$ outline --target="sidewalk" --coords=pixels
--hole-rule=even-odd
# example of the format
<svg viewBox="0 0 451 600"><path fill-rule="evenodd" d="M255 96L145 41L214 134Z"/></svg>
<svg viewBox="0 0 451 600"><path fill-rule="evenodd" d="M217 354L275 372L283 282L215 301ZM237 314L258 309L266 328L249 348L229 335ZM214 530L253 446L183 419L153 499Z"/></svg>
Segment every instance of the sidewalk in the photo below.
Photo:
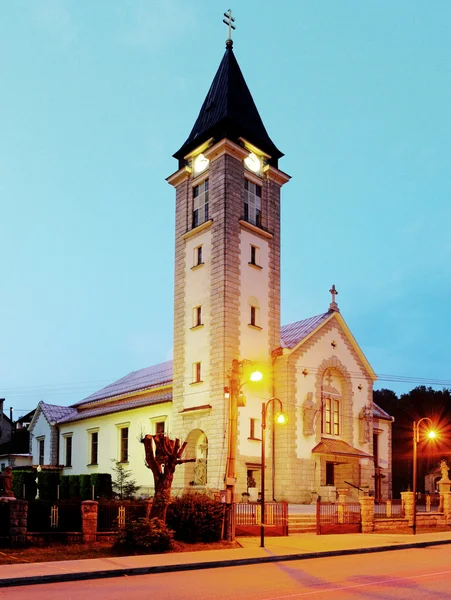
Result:
<svg viewBox="0 0 451 600"><path fill-rule="evenodd" d="M30 563L0 566L0 588L14 586L32 585L45 583L115 577L232 566L269 562L306 559L337 555L387 551L451 543L451 532L412 535L384 534L347 534L318 536L313 534L297 534L286 537L265 537L265 548L261 548L259 537L237 538L242 547L235 549L202 551L154 555L148 555L40 563Z"/></svg>

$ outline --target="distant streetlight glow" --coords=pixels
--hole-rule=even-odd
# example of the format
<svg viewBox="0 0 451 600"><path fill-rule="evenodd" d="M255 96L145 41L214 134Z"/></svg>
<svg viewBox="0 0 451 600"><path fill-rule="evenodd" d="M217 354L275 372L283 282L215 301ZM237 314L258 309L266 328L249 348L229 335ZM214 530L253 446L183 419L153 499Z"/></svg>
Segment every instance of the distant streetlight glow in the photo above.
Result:
<svg viewBox="0 0 451 600"><path fill-rule="evenodd" d="M434 425L429 417L424 417L416 421L413 422L413 525L413 534L416 534L416 511L417 497L416 499L417 491L417 446L420 439L420 426L422 422L428 422L430 427ZM436 431L432 427L427 431L426 437L429 439L436 439Z"/></svg>
<svg viewBox="0 0 451 600"><path fill-rule="evenodd" d="M255 371L251 373L250 377L250 381L254 382L258 382L262 380L263 378L263 374L259 371Z"/></svg>

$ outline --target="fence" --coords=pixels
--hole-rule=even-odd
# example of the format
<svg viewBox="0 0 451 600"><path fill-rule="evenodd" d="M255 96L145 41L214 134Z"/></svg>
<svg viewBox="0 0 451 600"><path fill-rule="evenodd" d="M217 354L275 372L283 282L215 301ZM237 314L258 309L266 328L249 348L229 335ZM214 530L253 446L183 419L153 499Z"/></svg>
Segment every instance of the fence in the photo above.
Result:
<svg viewBox="0 0 451 600"><path fill-rule="evenodd" d="M374 519L384 519L389 518L398 519L404 517L405 515L404 507L402 502L399 498L395 500L388 500L384 501L380 500L376 501L374 505Z"/></svg>
<svg viewBox="0 0 451 600"><path fill-rule="evenodd" d="M360 503L352 503L322 502L318 499L317 506L317 534L334 533L353 533L361 531L361 512Z"/></svg>
<svg viewBox="0 0 451 600"><path fill-rule="evenodd" d="M112 531L116 529L119 525L131 520L136 520L140 518L146 518L148 503L125 504L121 503L99 503L98 508L97 529L99 532Z"/></svg>
<svg viewBox="0 0 451 600"><path fill-rule="evenodd" d="M71 503L66 503L62 502L54 503L39 501L33 501L28 504L27 530L30 532L49 532L53 531L66 532L80 532L82 529L81 502Z"/></svg>
<svg viewBox="0 0 451 600"><path fill-rule="evenodd" d="M0 502L0 537L5 537L9 535L10 523L10 506L8 501L4 502Z"/></svg>
<svg viewBox="0 0 451 600"><path fill-rule="evenodd" d="M257 502L248 502L244 503L234 503L234 515L235 535L257 535L261 524L261 503ZM288 504L285 502L270 502L265 504L265 535L288 535Z"/></svg>

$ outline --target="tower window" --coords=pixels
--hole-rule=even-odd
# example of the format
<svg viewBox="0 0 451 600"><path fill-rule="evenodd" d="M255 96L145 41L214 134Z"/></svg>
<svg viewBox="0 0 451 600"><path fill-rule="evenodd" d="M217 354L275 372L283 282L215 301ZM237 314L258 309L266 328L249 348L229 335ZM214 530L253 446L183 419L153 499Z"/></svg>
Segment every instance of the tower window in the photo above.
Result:
<svg viewBox="0 0 451 600"><path fill-rule="evenodd" d="M201 381L201 362L197 362L193 363L193 383L200 383Z"/></svg>
<svg viewBox="0 0 451 600"><path fill-rule="evenodd" d="M258 419L254 418L250 418L250 427L249 438L252 439L260 439L259 435L260 429L260 422Z"/></svg>
<svg viewBox="0 0 451 600"><path fill-rule="evenodd" d="M193 266L195 267L199 265L203 264L203 249L202 245L200 245L194 248L193 261Z"/></svg>
<svg viewBox="0 0 451 600"><path fill-rule="evenodd" d="M244 220L261 227L261 186L258 185L246 179L245 178L244 185Z"/></svg>
<svg viewBox="0 0 451 600"><path fill-rule="evenodd" d="M259 326L258 321L258 307L254 306L250 306L250 325L257 327Z"/></svg>
<svg viewBox="0 0 451 600"><path fill-rule="evenodd" d="M250 246L250 259L249 264L255 266L260 267L260 248L252 244Z"/></svg>
<svg viewBox="0 0 451 600"><path fill-rule="evenodd" d="M201 224L208 220L209 216L208 217L209 182L207 178L206 180L199 185L193 188L193 227L196 227Z"/></svg>
<svg viewBox="0 0 451 600"><path fill-rule="evenodd" d="M202 325L202 306L198 306L193 309L193 327L198 327Z"/></svg>

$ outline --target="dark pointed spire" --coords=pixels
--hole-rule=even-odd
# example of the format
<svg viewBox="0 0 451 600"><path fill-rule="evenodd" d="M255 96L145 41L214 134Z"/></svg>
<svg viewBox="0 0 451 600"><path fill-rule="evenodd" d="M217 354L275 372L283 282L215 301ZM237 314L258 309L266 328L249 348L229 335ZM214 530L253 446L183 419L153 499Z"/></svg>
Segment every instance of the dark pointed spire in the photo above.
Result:
<svg viewBox="0 0 451 600"><path fill-rule="evenodd" d="M266 153L271 156L270 163L276 166L279 158L283 155L274 144L267 133L254 102L233 52L231 40L227 40L225 53L190 135L183 145L173 156L179 160L179 165L183 167L183 157L209 139L213 137L216 142L224 138L237 142L240 137L245 139Z"/></svg>

